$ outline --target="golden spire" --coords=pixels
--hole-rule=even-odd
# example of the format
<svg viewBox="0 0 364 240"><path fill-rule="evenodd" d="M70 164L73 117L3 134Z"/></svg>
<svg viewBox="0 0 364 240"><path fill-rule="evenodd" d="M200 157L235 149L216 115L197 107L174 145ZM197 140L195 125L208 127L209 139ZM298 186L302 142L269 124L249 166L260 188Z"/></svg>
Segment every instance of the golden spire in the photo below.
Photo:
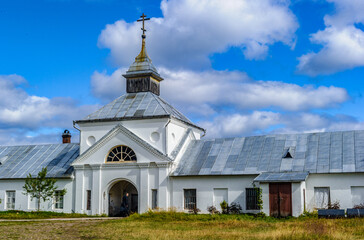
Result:
<svg viewBox="0 0 364 240"><path fill-rule="evenodd" d="M145 32L147 31L145 28L145 21L150 20L150 18L146 18L146 16L143 12L141 19L137 20L138 22L142 22L142 26L141 31L142 29L142 36L141 34L142 40L142 47L140 52L135 59L135 61L130 67L128 71L129 72L142 71L146 71L150 70L156 72L157 74L157 69L153 66L152 61L149 57L147 53L145 45L146 45L145 41L146 37Z"/></svg>
<svg viewBox="0 0 364 240"><path fill-rule="evenodd" d="M143 13L140 20L139 18L137 21L138 22L142 21L142 29L141 27L142 32L143 32L141 36L142 36L142 46L141 50L139 54L135 59L136 62L141 62L148 61L148 59L151 63L151 60L148 55L146 51L145 45L145 41L146 37L145 33L147 30L145 28L145 21L151 20L149 19L151 18L146 18L146 15Z"/></svg>

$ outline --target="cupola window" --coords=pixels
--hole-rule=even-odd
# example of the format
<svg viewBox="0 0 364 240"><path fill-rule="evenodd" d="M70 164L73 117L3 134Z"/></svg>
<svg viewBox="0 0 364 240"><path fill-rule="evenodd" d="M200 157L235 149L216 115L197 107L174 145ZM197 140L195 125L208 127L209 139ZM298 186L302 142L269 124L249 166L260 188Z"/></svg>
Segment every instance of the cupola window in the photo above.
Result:
<svg viewBox="0 0 364 240"><path fill-rule="evenodd" d="M122 146L117 146L110 150L110 151L107 157L106 162L118 162L131 161L135 161L137 160L135 152L130 148L126 146L120 145Z"/></svg>

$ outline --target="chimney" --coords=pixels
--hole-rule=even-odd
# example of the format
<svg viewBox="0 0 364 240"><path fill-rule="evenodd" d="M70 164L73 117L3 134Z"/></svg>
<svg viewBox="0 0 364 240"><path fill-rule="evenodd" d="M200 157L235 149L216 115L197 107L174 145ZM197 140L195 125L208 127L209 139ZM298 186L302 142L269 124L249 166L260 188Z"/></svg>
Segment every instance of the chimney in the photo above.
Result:
<svg viewBox="0 0 364 240"><path fill-rule="evenodd" d="M66 129L62 135L62 141L63 139L62 143L64 144L69 143L71 143L71 136L70 132Z"/></svg>

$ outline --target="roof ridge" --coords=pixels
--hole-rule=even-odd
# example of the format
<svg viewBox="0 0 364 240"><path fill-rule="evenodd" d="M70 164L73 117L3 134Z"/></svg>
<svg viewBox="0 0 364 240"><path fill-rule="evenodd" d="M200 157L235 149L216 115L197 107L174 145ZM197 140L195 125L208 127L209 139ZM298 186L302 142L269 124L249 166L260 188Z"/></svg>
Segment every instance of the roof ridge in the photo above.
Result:
<svg viewBox="0 0 364 240"><path fill-rule="evenodd" d="M155 94L151 93L152 95L156 100L162 108L167 115L172 115L169 113L168 112L160 102L161 102L160 98L161 99L158 95L158 98Z"/></svg>

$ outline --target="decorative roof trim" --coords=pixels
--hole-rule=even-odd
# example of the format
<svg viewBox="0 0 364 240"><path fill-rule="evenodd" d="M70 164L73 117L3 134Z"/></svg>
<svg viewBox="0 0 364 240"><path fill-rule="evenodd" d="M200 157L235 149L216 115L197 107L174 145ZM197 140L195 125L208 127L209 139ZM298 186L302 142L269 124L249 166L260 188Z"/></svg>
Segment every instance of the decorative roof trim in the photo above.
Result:
<svg viewBox="0 0 364 240"><path fill-rule="evenodd" d="M102 122L107 122L135 120L139 120L156 119L166 118L173 119L188 125L200 130L206 133L206 131L205 129L193 124L182 120L176 117L167 114L167 115L148 116L146 117L129 117L109 118L100 119L80 120L76 120L72 122L75 124L83 123Z"/></svg>
<svg viewBox="0 0 364 240"><path fill-rule="evenodd" d="M175 160L178 155L185 144L187 140L188 136L190 136L192 133L192 128L191 130L190 128L186 130L180 141L175 147L172 152L171 151L170 158L173 160Z"/></svg>
<svg viewBox="0 0 364 240"><path fill-rule="evenodd" d="M102 147L114 137L119 133L123 133L125 135L131 140L138 144L145 149L157 157L158 157L164 160L171 161L171 159L167 156L158 150L126 128L120 123L113 128L97 142L78 157L71 165L77 165L77 163L81 163L84 159L90 156Z"/></svg>

